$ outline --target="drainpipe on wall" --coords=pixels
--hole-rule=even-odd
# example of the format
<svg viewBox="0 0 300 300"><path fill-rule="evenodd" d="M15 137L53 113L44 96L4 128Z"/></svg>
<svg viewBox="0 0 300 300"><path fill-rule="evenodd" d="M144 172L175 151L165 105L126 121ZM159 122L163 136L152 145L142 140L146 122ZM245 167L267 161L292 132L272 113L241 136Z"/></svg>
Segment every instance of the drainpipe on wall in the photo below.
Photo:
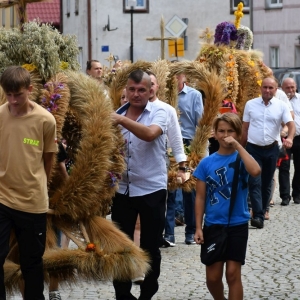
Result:
<svg viewBox="0 0 300 300"><path fill-rule="evenodd" d="M253 0L250 0L250 8L249 6L250 13L249 11L250 15L250 29L254 35L253 29L254 31L253 24L254 26L253 21ZM254 43L253 41L252 49L254 49Z"/></svg>
<svg viewBox="0 0 300 300"><path fill-rule="evenodd" d="M88 38L88 60L91 60L92 58L92 50L91 33L91 0L87 0L87 22L88 22L87 26L88 30L87 34Z"/></svg>
<svg viewBox="0 0 300 300"><path fill-rule="evenodd" d="M62 3L63 1L61 0L60 3L60 22L59 27L60 27L59 29L60 33L63 33L63 3Z"/></svg>

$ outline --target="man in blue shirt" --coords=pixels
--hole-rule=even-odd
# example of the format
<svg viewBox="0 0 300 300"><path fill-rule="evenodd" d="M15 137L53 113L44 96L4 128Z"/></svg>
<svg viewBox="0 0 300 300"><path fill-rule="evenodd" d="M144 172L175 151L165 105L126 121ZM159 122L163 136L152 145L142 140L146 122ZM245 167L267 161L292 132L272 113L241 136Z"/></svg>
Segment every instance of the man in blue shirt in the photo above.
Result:
<svg viewBox="0 0 300 300"><path fill-rule="evenodd" d="M189 146L191 142L194 137L196 129L198 122L201 117L203 113L203 105L202 96L200 92L186 85L185 82L186 79L184 74L177 75L178 85L178 97L179 121L184 145ZM191 244L195 244L194 238L195 228L195 212L194 208L195 204L195 189L191 192L182 192L183 196L184 216L186 226L185 231L185 243L189 245ZM165 242L169 242L171 246L175 244L174 236L164 236ZM175 197L175 194L169 193L169 197ZM174 226L173 223L168 226ZM168 243L164 243L165 245Z"/></svg>

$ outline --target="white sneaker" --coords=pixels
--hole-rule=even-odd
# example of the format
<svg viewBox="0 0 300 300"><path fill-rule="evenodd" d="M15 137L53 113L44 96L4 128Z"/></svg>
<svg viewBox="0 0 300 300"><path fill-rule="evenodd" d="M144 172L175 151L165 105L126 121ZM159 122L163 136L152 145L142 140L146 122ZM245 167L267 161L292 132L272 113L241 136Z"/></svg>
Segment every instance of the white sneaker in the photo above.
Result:
<svg viewBox="0 0 300 300"><path fill-rule="evenodd" d="M132 283L139 285L141 285L144 281L145 275L144 274L136 278L132 279Z"/></svg>
<svg viewBox="0 0 300 300"><path fill-rule="evenodd" d="M49 300L62 300L60 295L59 291L53 291L49 292Z"/></svg>

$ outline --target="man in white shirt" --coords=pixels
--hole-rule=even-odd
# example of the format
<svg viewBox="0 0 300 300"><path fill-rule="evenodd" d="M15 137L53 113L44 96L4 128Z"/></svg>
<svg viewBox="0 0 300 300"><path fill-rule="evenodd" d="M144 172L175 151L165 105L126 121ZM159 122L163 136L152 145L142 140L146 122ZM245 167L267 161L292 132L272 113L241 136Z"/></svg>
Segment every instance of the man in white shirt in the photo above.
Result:
<svg viewBox="0 0 300 300"><path fill-rule="evenodd" d="M181 131L178 120L177 114L175 108L157 98L157 94L159 87L155 74L148 72L150 77L153 91L153 95L149 100L156 105L161 106L166 110L167 114L167 128L166 135L167 133L168 142L172 150L172 152L176 161L179 165L179 168L177 176L181 178L183 183L185 180L186 156L184 150ZM175 220L175 197L176 195L174 191L168 191L167 205L166 218L165 226L164 227L165 231L163 243L165 247L175 246L175 238L174 234Z"/></svg>
<svg viewBox="0 0 300 300"><path fill-rule="evenodd" d="M291 148L293 143L293 139L295 131L295 126L288 106L282 101L274 97L277 89L277 84L273 78L266 78L262 81L261 92L262 96L248 101L246 104L243 117L243 128L242 145L246 146L247 151L254 157L261 167L262 173L257 177L249 176L249 192L253 215L251 221L251 225L257 228L263 228L264 224L264 216L269 202L271 190L271 184L279 152L278 141L277 141L282 122L286 124L289 130L288 136L283 142L283 146L287 148Z"/></svg>
<svg viewBox="0 0 300 300"><path fill-rule="evenodd" d="M280 100L284 101L287 105L288 106L293 119L294 119L294 114L292 105L289 100L289 99L284 91L279 89L278 87L274 97L278 98Z"/></svg>
<svg viewBox="0 0 300 300"><path fill-rule="evenodd" d="M293 108L294 114L294 119L296 130L296 134L293 140L293 146L289 149L287 149L287 153L290 158L286 160L282 160L279 169L279 185L280 197L282 201L281 205L285 206L289 204L291 198L290 191L290 160L291 154L293 154L294 168L294 176L292 182L292 194L293 200L295 204L300 204L300 94L296 93L297 86L293 78L285 78L282 84L282 88L288 97L289 101ZM282 133L286 136L289 135L285 128Z"/></svg>
<svg viewBox="0 0 300 300"><path fill-rule="evenodd" d="M141 70L135 70L129 76L126 88L126 94L129 102L121 107L117 113L112 113L113 124L119 124L126 144L125 155L126 168L119 183L119 188L113 200L112 211L112 220L118 224L121 230L133 240L135 226L138 213L140 217L141 229L140 247L149 254L151 270L146 275L141 287L140 299L146 300L151 299L158 289L158 280L160 273L161 256L159 245L165 220L165 214L167 187L166 149L165 144L166 138L165 134L167 117L167 113L162 107L148 101L153 92L149 75ZM131 293L132 281L123 282L115 280L113 283L117 300L132 300L136 299Z"/></svg>

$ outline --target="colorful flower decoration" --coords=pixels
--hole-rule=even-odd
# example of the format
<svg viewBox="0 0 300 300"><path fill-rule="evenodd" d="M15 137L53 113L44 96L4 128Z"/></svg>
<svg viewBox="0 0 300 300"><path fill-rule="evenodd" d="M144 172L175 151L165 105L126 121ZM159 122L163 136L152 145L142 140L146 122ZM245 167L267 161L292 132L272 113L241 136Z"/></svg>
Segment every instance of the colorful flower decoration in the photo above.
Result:
<svg viewBox="0 0 300 300"><path fill-rule="evenodd" d="M237 40L236 49L243 50L250 50L252 46L253 42L253 34L251 30L247 27L242 25L238 28L237 32L237 36L238 36Z"/></svg>
<svg viewBox="0 0 300 300"><path fill-rule="evenodd" d="M115 186L117 181L121 179L121 175L120 174L116 174L113 172L108 172L109 175L111 179L112 183L111 182L111 187L114 187Z"/></svg>
<svg viewBox="0 0 300 300"><path fill-rule="evenodd" d="M37 70L37 67L32 63L30 64L23 64L22 67L28 71L31 72Z"/></svg>
<svg viewBox="0 0 300 300"><path fill-rule="evenodd" d="M231 23L227 22L223 22L219 24L218 24L215 31L215 38L214 43L217 45L230 45L231 40L232 41L236 41L237 39L237 30L235 26Z"/></svg>
<svg viewBox="0 0 300 300"><path fill-rule="evenodd" d="M242 2L240 2L237 7L237 9L234 13L235 17L236 17L235 24L236 29L239 29L240 25L240 21L241 19L244 15L242 11L243 11L243 6L244 6Z"/></svg>
<svg viewBox="0 0 300 300"><path fill-rule="evenodd" d="M248 63L249 66L254 67L255 66L255 62L253 60L249 60Z"/></svg>
<svg viewBox="0 0 300 300"><path fill-rule="evenodd" d="M226 66L224 75L226 79L227 87L227 97L231 102L235 103L238 91L238 85L239 87L238 78L237 66L234 54L235 54L235 50L231 49L231 54L228 55L228 59L225 63L225 67Z"/></svg>
<svg viewBox="0 0 300 300"><path fill-rule="evenodd" d="M60 68L61 70L65 70L69 68L69 63L64 61L63 60L60 64Z"/></svg>
<svg viewBox="0 0 300 300"><path fill-rule="evenodd" d="M88 242L85 250L87 252L95 252L96 246L94 243L89 242L89 244Z"/></svg>
<svg viewBox="0 0 300 300"><path fill-rule="evenodd" d="M59 82L54 82L56 83L49 83L44 85L44 88L48 90L50 93L46 96L43 97L42 100L41 106L48 110L50 112L56 111L58 108L57 101L62 97L60 93L58 93L59 91L60 90L64 88L64 86L63 84Z"/></svg>

